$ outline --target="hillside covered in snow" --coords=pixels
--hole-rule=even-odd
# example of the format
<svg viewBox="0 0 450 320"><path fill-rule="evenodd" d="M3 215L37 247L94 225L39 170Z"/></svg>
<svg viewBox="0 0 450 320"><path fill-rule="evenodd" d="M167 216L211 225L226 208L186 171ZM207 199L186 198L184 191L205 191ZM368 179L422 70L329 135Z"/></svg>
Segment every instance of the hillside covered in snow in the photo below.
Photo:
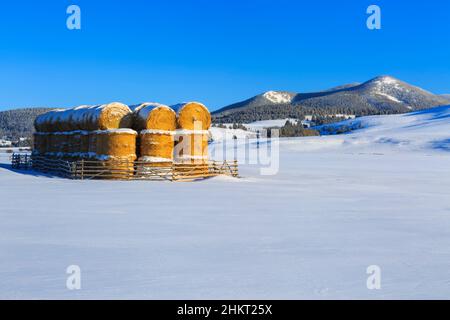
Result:
<svg viewBox="0 0 450 320"><path fill-rule="evenodd" d="M316 127L322 134L331 135L338 133L341 131L354 130L350 134L342 136L339 135L332 139L337 139L343 141L344 146L376 148L383 147L392 147L393 150L430 151L450 151L450 105L436 108L397 115L363 117L332 124Z"/></svg>
<svg viewBox="0 0 450 320"><path fill-rule="evenodd" d="M0 299L24 298L91 299L97 298L210 299L408 299L450 298L450 269L448 265L450 253L450 107L442 107L408 114L366 117L344 123L358 128L350 134L280 139L279 143L250 138L233 139L234 132L210 145L211 157L221 157L219 150L238 151L241 178L218 177L204 181L185 183L132 181L75 181L52 177L35 172L11 170L7 154L0 154L0 186L2 201L0 232ZM71 264L81 268L81 290L68 290L66 269ZM374 265L381 269L381 290L367 289L367 268ZM269 145L273 150L272 163L251 163L242 152L261 155ZM276 170L270 175L261 175L261 169L272 165ZM217 128L213 134L219 135L221 130Z"/></svg>
<svg viewBox="0 0 450 320"><path fill-rule="evenodd" d="M353 115L359 116L381 114L394 114L431 108L448 104L447 98L432 93L390 76L379 76L363 83L356 83L343 85L319 92L303 93L297 93L281 91L269 91L243 101L221 108L213 113L215 123L245 123L264 120L270 120L288 118L296 118L302 120L305 116L312 115L318 117L326 117L338 114Z"/></svg>

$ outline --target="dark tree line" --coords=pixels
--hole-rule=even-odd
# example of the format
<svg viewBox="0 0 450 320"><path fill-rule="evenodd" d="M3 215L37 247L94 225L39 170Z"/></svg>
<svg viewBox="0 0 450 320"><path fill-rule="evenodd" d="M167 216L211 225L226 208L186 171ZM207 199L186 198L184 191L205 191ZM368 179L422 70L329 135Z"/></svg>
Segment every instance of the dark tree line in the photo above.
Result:
<svg viewBox="0 0 450 320"><path fill-rule="evenodd" d="M46 108L28 108L24 109L20 109L5 111L0 112L0 138L6 137L8 139L12 141L17 141L21 137L27 138L31 138L33 134L34 130L34 121L37 116L50 110Z"/></svg>

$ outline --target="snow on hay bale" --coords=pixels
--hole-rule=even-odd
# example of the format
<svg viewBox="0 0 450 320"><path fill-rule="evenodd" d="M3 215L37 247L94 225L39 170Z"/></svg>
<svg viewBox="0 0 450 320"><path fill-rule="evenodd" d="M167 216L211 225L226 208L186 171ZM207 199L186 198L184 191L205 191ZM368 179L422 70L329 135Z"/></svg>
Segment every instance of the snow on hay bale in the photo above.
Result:
<svg viewBox="0 0 450 320"><path fill-rule="evenodd" d="M34 120L34 125L37 132L53 132L57 131L53 124L55 119L59 113L64 111L64 109L55 109L40 115L36 117L35 122Z"/></svg>
<svg viewBox="0 0 450 320"><path fill-rule="evenodd" d="M71 109L66 120L69 125L69 130L78 130L85 131L86 127L85 122L86 122L85 118L90 109L95 107L86 105L82 105Z"/></svg>
<svg viewBox="0 0 450 320"><path fill-rule="evenodd" d="M70 109L58 109L50 111L37 117L34 124L37 132L65 132L79 130L88 130L92 131L99 130L105 130L123 128L131 128L132 123L131 112L130 108L122 103L115 102L107 104L95 106L81 106Z"/></svg>
<svg viewBox="0 0 450 320"><path fill-rule="evenodd" d="M211 116L209 111L203 104L196 102L190 102L186 103L178 104L172 107L177 113L177 122L178 128L189 130L196 130L200 129L193 126L196 122L201 124L200 130L209 130L211 123Z"/></svg>
<svg viewBox="0 0 450 320"><path fill-rule="evenodd" d="M168 106L156 103L143 103L134 110L134 128L140 131L140 144L139 142L140 155L139 160L147 163L151 166L170 166L173 161L174 137L176 126L176 112Z"/></svg>
<svg viewBox="0 0 450 320"><path fill-rule="evenodd" d="M83 127L80 129L93 131L96 130L106 130L124 128L131 128L132 124L132 113L130 109L127 105L121 103L116 102L112 103L91 107L86 110L82 109L81 113L84 120Z"/></svg>
<svg viewBox="0 0 450 320"><path fill-rule="evenodd" d="M208 158L208 130L211 124L211 116L209 111L203 104L196 102L190 102L177 105L172 107L177 111L177 130L175 140L175 162L199 164L206 163Z"/></svg>
<svg viewBox="0 0 450 320"><path fill-rule="evenodd" d="M150 129L159 130L174 131L176 127L176 114L174 110L168 106L157 103L143 103L134 109L134 129L138 131Z"/></svg>

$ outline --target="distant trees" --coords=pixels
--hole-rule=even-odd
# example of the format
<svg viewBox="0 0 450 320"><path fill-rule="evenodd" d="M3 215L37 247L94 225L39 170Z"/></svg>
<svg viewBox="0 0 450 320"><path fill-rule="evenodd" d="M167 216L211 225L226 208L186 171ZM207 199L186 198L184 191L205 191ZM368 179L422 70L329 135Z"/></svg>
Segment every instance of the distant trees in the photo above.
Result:
<svg viewBox="0 0 450 320"><path fill-rule="evenodd" d="M233 129L239 129L247 131L247 129L243 124L239 123L233 123L232 128Z"/></svg>
<svg viewBox="0 0 450 320"><path fill-rule="evenodd" d="M50 110L46 108L29 108L25 109L20 109L5 111L0 112L0 138L5 137L12 141L18 141L20 137L27 138L31 138L34 131L34 127L33 124L36 117L41 114ZM26 144L30 144L32 142L25 142Z"/></svg>
<svg viewBox="0 0 450 320"><path fill-rule="evenodd" d="M271 129L279 129L280 137L293 137L314 136L320 136L320 135L319 131L312 129L308 129L304 128L302 124L300 122L296 123L292 123L292 122L288 120L283 127L279 128L269 128L267 129L267 133L270 138L271 134Z"/></svg>
<svg viewBox="0 0 450 320"><path fill-rule="evenodd" d="M228 127L224 124L222 123L213 123L212 126L213 127L225 129L231 128L229 129L239 129L247 131L248 129L241 123L234 123L230 126L232 127Z"/></svg>

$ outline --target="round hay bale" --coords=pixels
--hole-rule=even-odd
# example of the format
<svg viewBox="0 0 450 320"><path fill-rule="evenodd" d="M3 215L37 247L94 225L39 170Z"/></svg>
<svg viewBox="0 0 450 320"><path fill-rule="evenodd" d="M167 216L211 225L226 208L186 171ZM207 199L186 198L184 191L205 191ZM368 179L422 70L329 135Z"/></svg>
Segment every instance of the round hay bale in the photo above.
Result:
<svg viewBox="0 0 450 320"><path fill-rule="evenodd" d="M175 138L174 158L174 162L179 163L195 163L202 164L208 162L208 131L202 130L197 131L193 130L177 130Z"/></svg>
<svg viewBox="0 0 450 320"><path fill-rule="evenodd" d="M40 115L36 117L35 121L34 122L34 126L37 132L53 132L57 131L53 123L54 116L55 118L58 113L65 111L63 110L65 109L55 109Z"/></svg>
<svg viewBox="0 0 450 320"><path fill-rule="evenodd" d="M57 110L53 113L50 114L48 120L48 127L49 131L54 132L61 132L59 124L61 118L62 120L63 116L63 113L67 110L61 109L63 110Z"/></svg>
<svg viewBox="0 0 450 320"><path fill-rule="evenodd" d="M211 123L211 116L209 111L203 104L196 102L190 102L186 103L182 103L171 107L177 112L177 127L181 129L192 130L209 130Z"/></svg>
<svg viewBox="0 0 450 320"><path fill-rule="evenodd" d="M202 164L207 163L208 157L208 130L211 124L211 116L209 111L203 104L196 102L190 102L177 105L172 107L177 111L177 128L178 128L175 140L175 157L174 161L177 163L187 163Z"/></svg>
<svg viewBox="0 0 450 320"><path fill-rule="evenodd" d="M68 149L67 139L68 135L64 132L55 132L53 135L52 141L54 149L55 156L59 158L66 156Z"/></svg>
<svg viewBox="0 0 450 320"><path fill-rule="evenodd" d="M100 156L106 155L105 152L107 152L106 146L105 143L106 138L106 134L102 133L104 132L100 130L99 131L95 131L96 136L95 143L96 143L95 152L97 157Z"/></svg>
<svg viewBox="0 0 450 320"><path fill-rule="evenodd" d="M134 162L136 159L136 138L137 132L130 129L115 129L113 130L102 130L96 132L97 136L96 140L97 144L97 158L105 169L103 176L106 179L129 179L134 173Z"/></svg>
<svg viewBox="0 0 450 320"><path fill-rule="evenodd" d="M68 124L68 119L71 112L71 109L66 109L59 111L50 116L50 125L53 131L56 132L64 132L71 131L71 127L69 123Z"/></svg>
<svg viewBox="0 0 450 320"><path fill-rule="evenodd" d="M56 151L55 137L54 133L48 133L47 136L47 149L46 147L47 153L46 151L46 156L52 156Z"/></svg>
<svg viewBox="0 0 450 320"><path fill-rule="evenodd" d="M97 135L96 131L92 131L88 133L88 153L87 158L92 158L96 156L97 154Z"/></svg>
<svg viewBox="0 0 450 320"><path fill-rule="evenodd" d="M172 131L176 129L176 115L175 111L168 106L156 103L143 103L134 109L133 114L134 123L133 128L138 131L150 129L159 130Z"/></svg>
<svg viewBox="0 0 450 320"><path fill-rule="evenodd" d="M97 148L97 155L102 156L108 156L116 158L132 158L136 159L136 138L137 132L133 130L129 129L116 129L112 130L106 130L96 131L97 136L96 140Z"/></svg>
<svg viewBox="0 0 450 320"><path fill-rule="evenodd" d="M145 130L140 132L140 154L139 161L147 162L155 166L171 166L173 161L174 139L174 131L165 131Z"/></svg>
<svg viewBox="0 0 450 320"><path fill-rule="evenodd" d="M31 152L35 155L45 155L47 147L47 134L42 132L35 132L33 135L33 152Z"/></svg>
<svg viewBox="0 0 450 320"><path fill-rule="evenodd" d="M85 116L91 106L84 105L72 108L68 118L68 122L70 123L71 129L72 130L86 130L85 120Z"/></svg>
<svg viewBox="0 0 450 320"><path fill-rule="evenodd" d="M81 150L81 131L75 130L77 131L71 131L68 135L68 153L72 158L76 159L80 158Z"/></svg>
<svg viewBox="0 0 450 320"><path fill-rule="evenodd" d="M88 108L84 117L87 121L85 130L107 130L123 128L131 128L132 124L132 113L130 109L127 105L121 103L113 102L115 103L106 104L99 106Z"/></svg>
<svg viewBox="0 0 450 320"><path fill-rule="evenodd" d="M80 133L80 158L85 158L88 156L89 150L89 132L87 131L79 131Z"/></svg>

